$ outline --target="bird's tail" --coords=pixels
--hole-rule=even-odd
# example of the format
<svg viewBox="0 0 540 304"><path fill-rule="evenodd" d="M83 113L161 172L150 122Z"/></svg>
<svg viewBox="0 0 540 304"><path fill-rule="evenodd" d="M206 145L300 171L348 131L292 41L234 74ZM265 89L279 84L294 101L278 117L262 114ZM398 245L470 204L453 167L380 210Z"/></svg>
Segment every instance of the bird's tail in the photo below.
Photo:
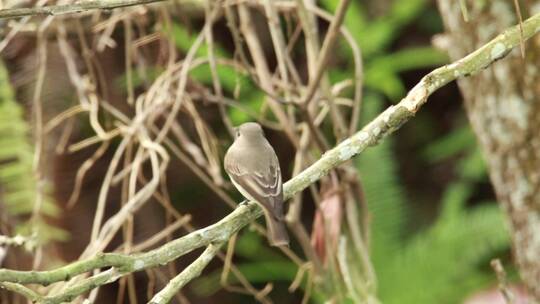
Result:
<svg viewBox="0 0 540 304"><path fill-rule="evenodd" d="M286 226L284 220L280 220L275 217L267 212L265 212L265 216L267 227L267 235L269 242L271 246L288 246L289 242L289 238Z"/></svg>

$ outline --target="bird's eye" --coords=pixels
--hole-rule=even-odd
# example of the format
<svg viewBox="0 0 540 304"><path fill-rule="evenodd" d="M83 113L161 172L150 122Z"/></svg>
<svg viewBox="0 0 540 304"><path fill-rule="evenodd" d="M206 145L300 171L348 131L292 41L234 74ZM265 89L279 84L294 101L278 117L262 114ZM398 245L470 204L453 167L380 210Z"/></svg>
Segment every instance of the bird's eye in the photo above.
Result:
<svg viewBox="0 0 540 304"><path fill-rule="evenodd" d="M240 136L240 132L238 128L234 128L235 136L235 138L238 138Z"/></svg>

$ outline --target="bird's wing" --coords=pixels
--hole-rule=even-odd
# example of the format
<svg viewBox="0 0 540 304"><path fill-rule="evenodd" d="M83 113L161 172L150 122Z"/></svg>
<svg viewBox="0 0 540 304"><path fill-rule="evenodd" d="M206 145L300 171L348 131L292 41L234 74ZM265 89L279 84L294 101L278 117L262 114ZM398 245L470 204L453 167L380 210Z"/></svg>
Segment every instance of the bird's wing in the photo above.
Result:
<svg viewBox="0 0 540 304"><path fill-rule="evenodd" d="M273 160L268 167L257 171L251 171L244 167L241 161L225 161L225 169L235 184L243 188L251 197L247 197L253 199L261 204L272 213L274 217L281 220L283 217L283 201L282 184L280 168L277 160Z"/></svg>

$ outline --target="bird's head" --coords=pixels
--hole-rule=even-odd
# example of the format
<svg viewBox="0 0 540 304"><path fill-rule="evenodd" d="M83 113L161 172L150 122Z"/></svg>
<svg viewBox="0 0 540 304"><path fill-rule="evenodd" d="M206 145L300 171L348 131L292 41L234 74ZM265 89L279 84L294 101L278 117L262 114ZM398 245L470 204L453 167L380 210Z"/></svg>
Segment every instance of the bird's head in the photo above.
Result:
<svg viewBox="0 0 540 304"><path fill-rule="evenodd" d="M255 139L259 138L264 137L264 134L262 128L258 123L253 122L249 122L243 124L236 128L237 136L238 137L242 136L243 137L247 139Z"/></svg>

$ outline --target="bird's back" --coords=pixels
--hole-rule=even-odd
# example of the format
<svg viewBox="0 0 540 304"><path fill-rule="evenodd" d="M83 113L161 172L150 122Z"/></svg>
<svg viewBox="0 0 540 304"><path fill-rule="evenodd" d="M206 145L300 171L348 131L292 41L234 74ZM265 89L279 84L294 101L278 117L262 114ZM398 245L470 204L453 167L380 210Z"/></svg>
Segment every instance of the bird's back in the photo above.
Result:
<svg viewBox="0 0 540 304"><path fill-rule="evenodd" d="M280 166L274 150L265 139L264 142L257 145L258 149L254 149L255 145L252 143L241 141L235 141L228 150L225 156L224 161L225 169L229 165L233 164L246 171L251 173L253 171L261 171L272 166Z"/></svg>

